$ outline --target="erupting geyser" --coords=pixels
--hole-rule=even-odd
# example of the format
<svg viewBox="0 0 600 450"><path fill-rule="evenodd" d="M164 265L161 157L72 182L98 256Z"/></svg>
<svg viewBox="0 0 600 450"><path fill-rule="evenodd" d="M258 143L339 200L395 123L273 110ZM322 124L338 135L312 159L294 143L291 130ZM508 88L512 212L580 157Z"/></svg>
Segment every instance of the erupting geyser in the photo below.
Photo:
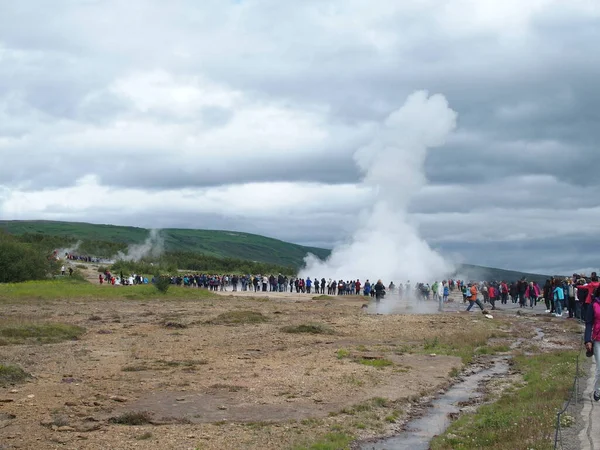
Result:
<svg viewBox="0 0 600 450"><path fill-rule="evenodd" d="M370 143L354 153L354 160L364 174L362 183L373 191L375 200L361 215L356 230L347 242L334 248L330 257L325 262L310 254L305 259L305 266L300 276L330 277L334 279L369 279L374 281L380 278L385 282L428 281L448 275L453 268L420 237L417 228L408 221L407 210L411 199L426 183L424 165L428 149L442 145L455 127L457 115L449 106L444 96L438 94L430 96L423 90L410 95L403 106L390 114L377 129Z"/></svg>

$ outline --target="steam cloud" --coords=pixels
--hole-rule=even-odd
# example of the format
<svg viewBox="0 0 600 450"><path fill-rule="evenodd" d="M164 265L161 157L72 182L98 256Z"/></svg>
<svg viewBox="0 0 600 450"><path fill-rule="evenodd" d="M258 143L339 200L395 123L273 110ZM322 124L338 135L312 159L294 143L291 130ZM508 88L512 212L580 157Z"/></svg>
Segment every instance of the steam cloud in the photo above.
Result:
<svg viewBox="0 0 600 450"><path fill-rule="evenodd" d="M66 248L62 248L57 250L57 256L61 259L65 258L65 254L72 254L76 252L79 248L82 243L82 241L81 240L76 242L76 244L70 247Z"/></svg>
<svg viewBox="0 0 600 450"><path fill-rule="evenodd" d="M397 284L409 280L413 283L442 277L452 272L452 267L420 237L417 228L408 221L407 210L411 199L426 183L424 165L428 149L442 145L456 126L457 115L449 106L444 96L439 94L430 96L423 90L410 95L403 106L389 115L378 128L371 142L354 154L354 160L364 174L362 184L373 191L375 201L360 217L358 227L348 242L335 248L327 260L323 261L311 254L307 255L301 276L330 277L337 280L360 279L374 281L381 279L386 285L393 281Z"/></svg>
<svg viewBox="0 0 600 450"><path fill-rule="evenodd" d="M164 252L164 238L160 235L160 230L152 229L146 240L141 244L135 244L129 246L126 253L118 252L115 258L116 260L133 261L139 261L146 257L158 257Z"/></svg>

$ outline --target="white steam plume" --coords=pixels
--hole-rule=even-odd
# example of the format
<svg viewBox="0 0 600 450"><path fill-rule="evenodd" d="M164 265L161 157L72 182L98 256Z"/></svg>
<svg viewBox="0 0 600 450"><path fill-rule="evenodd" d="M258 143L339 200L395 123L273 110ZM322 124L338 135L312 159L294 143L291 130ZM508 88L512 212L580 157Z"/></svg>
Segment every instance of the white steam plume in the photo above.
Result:
<svg viewBox="0 0 600 450"><path fill-rule="evenodd" d="M413 286L417 282L430 281L448 274L452 271L452 267L421 238L417 229L408 221L407 210L411 199L426 183L424 165L428 148L441 146L455 127L457 115L449 106L444 96L438 94L430 96L423 90L410 95L403 106L389 115L377 130L371 142L355 153L354 160L364 174L363 184L374 191L375 203L362 213L356 230L348 242L335 248L327 261L322 261L310 253L305 259L305 267L301 272L301 276L322 277L347 280L357 279L374 281L381 279L387 285L392 281L396 284L410 280Z"/></svg>
<svg viewBox="0 0 600 450"><path fill-rule="evenodd" d="M64 259L66 254L72 254L76 252L79 248L82 243L82 241L80 240L76 242L76 244L70 247L58 249L56 254L58 258L63 259Z"/></svg>
<svg viewBox="0 0 600 450"><path fill-rule="evenodd" d="M158 257L164 252L164 238L160 235L160 230L152 229L146 240L141 244L136 244L128 246L127 253L119 252L114 259L128 261L138 261L146 257Z"/></svg>

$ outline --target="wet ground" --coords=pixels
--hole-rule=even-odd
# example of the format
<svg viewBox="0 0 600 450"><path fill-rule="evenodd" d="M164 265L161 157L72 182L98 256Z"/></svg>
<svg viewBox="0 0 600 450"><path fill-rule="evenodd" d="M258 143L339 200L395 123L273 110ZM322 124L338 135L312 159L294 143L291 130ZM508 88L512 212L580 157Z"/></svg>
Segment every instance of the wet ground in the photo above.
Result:
<svg viewBox="0 0 600 450"><path fill-rule="evenodd" d="M374 442L365 442L358 447L362 450L428 450L430 441L436 436L444 432L453 420L461 411L464 405L474 402L483 397L483 393L480 389L481 384L486 382L494 377L503 376L509 372L509 366L506 358L498 358L489 368L482 368L470 374L461 381L455 384L446 392L434 400L421 416L408 422L405 426L405 431L397 435Z"/></svg>

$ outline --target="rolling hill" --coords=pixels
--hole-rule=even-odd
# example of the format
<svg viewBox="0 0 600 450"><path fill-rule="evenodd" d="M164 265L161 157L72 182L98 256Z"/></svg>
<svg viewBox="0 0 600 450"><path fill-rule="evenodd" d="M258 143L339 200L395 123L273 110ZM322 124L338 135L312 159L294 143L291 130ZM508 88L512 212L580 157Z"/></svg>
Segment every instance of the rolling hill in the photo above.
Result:
<svg viewBox="0 0 600 450"><path fill-rule="evenodd" d="M182 251L195 252L218 257L226 257L263 262L285 266L298 267L303 263L303 259L308 252L312 253L321 258L326 258L331 251L325 249L303 246L253 234L229 231L210 230L174 229L162 229L160 234L164 240L165 251ZM0 228L11 234L20 235L27 233L34 234L41 234L69 238L74 241L81 240L101 241L128 244L141 244L148 238L150 230L143 228L73 222L35 221L0 221ZM93 255L108 257L113 255Z"/></svg>
<svg viewBox="0 0 600 450"><path fill-rule="evenodd" d="M308 252L325 259L331 252L327 249L308 247L258 235L233 231L182 229L171 228L161 230L161 235L164 239L165 250L195 252L217 257L228 257L298 268L303 264L303 259ZM72 222L44 221L0 221L0 229L14 235L33 234L61 237L72 241L85 240L116 243L126 245L143 243L148 237L150 230L144 228ZM543 282L548 276L515 271L465 264L456 273L472 280L515 280L525 277L529 280ZM108 254L95 256L113 256Z"/></svg>

